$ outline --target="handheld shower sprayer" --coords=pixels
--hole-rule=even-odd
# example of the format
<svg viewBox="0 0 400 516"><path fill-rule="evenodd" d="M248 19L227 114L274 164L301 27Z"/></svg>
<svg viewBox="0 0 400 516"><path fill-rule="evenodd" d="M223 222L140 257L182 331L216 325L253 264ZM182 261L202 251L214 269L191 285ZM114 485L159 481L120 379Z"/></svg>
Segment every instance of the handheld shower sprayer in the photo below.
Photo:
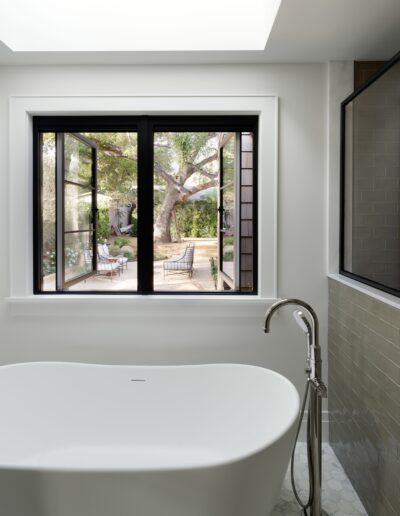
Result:
<svg viewBox="0 0 400 516"><path fill-rule="evenodd" d="M305 369L306 374L310 374L312 370L311 369L311 354L312 338L313 332L311 324L305 315L301 310L296 310L293 312L293 316L298 325L306 335L306 343L307 347L306 352L306 361L307 365Z"/></svg>
<svg viewBox="0 0 400 516"><path fill-rule="evenodd" d="M296 310L293 312L293 316L295 320L299 326L308 337L312 334L312 330L310 322L308 320L304 314L301 310Z"/></svg>

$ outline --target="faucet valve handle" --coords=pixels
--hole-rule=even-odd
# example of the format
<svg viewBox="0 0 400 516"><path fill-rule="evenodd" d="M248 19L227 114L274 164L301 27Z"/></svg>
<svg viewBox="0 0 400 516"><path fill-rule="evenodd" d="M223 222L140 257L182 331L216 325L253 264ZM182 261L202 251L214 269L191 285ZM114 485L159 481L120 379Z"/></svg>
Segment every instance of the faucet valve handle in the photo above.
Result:
<svg viewBox="0 0 400 516"><path fill-rule="evenodd" d="M327 388L323 381L318 378L313 378L309 381L311 381L311 383L316 390L318 395L322 398L326 398L328 397L327 392Z"/></svg>

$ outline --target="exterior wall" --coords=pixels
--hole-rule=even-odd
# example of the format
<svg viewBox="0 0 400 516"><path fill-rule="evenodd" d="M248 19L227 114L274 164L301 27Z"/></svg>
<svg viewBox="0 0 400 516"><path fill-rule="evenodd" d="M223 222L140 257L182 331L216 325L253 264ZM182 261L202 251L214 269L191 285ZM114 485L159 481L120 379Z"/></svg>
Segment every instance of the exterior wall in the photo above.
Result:
<svg viewBox="0 0 400 516"><path fill-rule="evenodd" d="M9 304L9 246L13 239L30 239L32 228L21 225L17 234L9 232L9 96L14 95L217 95L279 95L279 143L278 154L279 170L277 255L279 264L277 282L279 297L300 297L314 305L320 318L321 340L326 378L327 323L326 222L327 68L325 64L296 64L291 65L155 66L20 66L0 68L0 219L2 223L2 244L0 248L0 363L6 363L41 360L57 360L129 364L167 364L233 362L255 364L273 369L290 378L302 393L305 381L303 366L305 359L303 336L294 322L290 309L274 317L271 334L266 336L262 331L266 302L253 311L249 308L246 313L233 301L227 315L216 318L211 302L207 312L199 310L195 300L184 300L193 305L192 315L183 317L178 305L169 317L158 318L161 310L155 299L144 299L139 315L132 307L131 314L121 313L116 299L115 309L106 314L96 312L101 299L91 301L91 308L77 314L78 299L69 300L72 308L59 315L47 313L36 304L37 314L14 315ZM269 263L261 263L260 272L268 268ZM261 234L266 221L260 220Z"/></svg>
<svg viewBox="0 0 400 516"><path fill-rule="evenodd" d="M400 309L335 280L329 281L329 386L330 442L369 514L376 516L395 516L399 514L400 502Z"/></svg>

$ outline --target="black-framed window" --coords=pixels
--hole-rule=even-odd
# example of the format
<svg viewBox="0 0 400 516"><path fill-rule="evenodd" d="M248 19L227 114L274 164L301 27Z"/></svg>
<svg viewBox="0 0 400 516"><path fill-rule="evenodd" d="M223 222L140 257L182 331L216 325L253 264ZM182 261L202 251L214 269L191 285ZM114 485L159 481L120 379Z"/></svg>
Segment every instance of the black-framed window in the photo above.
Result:
<svg viewBox="0 0 400 516"><path fill-rule="evenodd" d="M400 52L344 101L341 106L341 228L340 273L354 279L400 297L400 96Z"/></svg>
<svg viewBox="0 0 400 516"><path fill-rule="evenodd" d="M34 157L33 184L34 294L154 294L257 294L257 170L258 116L45 116L33 117ZM179 189L179 199L168 213L164 234L160 230L165 197ZM225 144L229 141L234 142L230 150L231 168L224 176L231 174L230 190L223 193ZM231 212L224 203L228 196L234 198L235 209ZM230 220L230 235L223 237L228 216ZM192 267L186 263L195 249Z"/></svg>

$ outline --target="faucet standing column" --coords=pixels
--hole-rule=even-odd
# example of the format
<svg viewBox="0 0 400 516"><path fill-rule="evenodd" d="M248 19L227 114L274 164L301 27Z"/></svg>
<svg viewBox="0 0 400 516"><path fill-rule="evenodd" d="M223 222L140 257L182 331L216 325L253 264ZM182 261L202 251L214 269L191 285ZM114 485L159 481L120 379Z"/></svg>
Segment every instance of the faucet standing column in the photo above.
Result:
<svg viewBox="0 0 400 516"><path fill-rule="evenodd" d="M309 416L310 420L310 428L307 437L310 441L311 455L312 484L313 494L310 506L310 512L311 516L322 516L326 514L322 509L321 498L321 484L322 474L321 455L322 427L321 423L322 417L322 397L327 397L327 390L321 378L321 349L319 345L319 325L317 315L311 306L306 302L296 299L285 299L276 302L268 308L266 314L264 332L269 334L270 321L274 313L280 308L284 306L291 305L299 306L307 311L312 321L310 341L310 355L309 364L310 368L308 381L310 382Z"/></svg>

